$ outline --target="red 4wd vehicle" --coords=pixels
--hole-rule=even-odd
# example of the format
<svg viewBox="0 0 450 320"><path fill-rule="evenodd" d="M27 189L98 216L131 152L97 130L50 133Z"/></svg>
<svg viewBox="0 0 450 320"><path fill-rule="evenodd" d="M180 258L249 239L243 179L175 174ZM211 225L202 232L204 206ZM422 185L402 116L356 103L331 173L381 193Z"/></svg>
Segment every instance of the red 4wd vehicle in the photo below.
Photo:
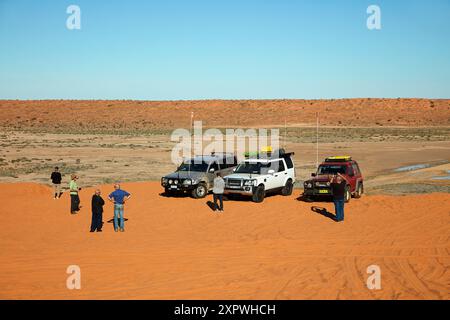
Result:
<svg viewBox="0 0 450 320"><path fill-rule="evenodd" d="M329 180L330 181L331 176L339 173L344 177L347 182L347 186L345 198L346 202L350 201L352 195L356 198L360 198L364 192L363 181L363 177L356 161L348 156L335 156L326 158L324 162L318 166L317 172L311 174L312 178L304 182L304 197L311 199L324 196L332 196L332 193Z"/></svg>

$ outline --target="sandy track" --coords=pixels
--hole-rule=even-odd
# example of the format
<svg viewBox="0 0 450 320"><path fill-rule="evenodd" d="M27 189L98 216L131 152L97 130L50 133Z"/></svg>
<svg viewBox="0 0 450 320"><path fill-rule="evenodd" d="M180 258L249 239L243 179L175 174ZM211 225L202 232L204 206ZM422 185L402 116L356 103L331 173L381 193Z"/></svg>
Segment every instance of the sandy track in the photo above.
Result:
<svg viewBox="0 0 450 320"><path fill-rule="evenodd" d="M225 203L226 212L221 215L213 213L206 204L207 199L167 198L161 197L158 182L123 184L134 197L126 207L126 233L114 233L108 220L112 218L112 209L109 202L106 207L104 233L88 233L90 220L89 203L92 189L83 190L81 197L84 207L79 215L70 216L68 195L57 201L52 200L50 188L35 184L0 184L0 212L3 224L0 234L0 299L18 298L121 299L133 298L142 299L312 299L450 299L450 199L448 194L413 195L400 197L388 196L368 196L351 202L347 208L345 223L339 224L311 210L311 206L316 205L332 210L332 203L306 203L295 200L297 195L287 198L279 196L268 197L262 205L244 201L229 201ZM66 267L72 264L80 265L82 274L82 289L76 292L66 289ZM372 291L366 288L366 268L373 264L380 265L382 273L382 290ZM104 196L111 191L111 186L101 186Z"/></svg>

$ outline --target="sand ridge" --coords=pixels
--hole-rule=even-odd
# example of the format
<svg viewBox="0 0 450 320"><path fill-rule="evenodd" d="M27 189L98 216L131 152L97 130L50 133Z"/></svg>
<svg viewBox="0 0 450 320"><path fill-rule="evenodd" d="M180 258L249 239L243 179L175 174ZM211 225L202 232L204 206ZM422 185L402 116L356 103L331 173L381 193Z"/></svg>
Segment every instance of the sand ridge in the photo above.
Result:
<svg viewBox="0 0 450 320"><path fill-rule="evenodd" d="M207 127L254 127L284 125L285 121L291 126L316 125L316 112L320 114L321 125L330 126L354 126L358 127L375 126L448 126L450 122L450 100L438 99L366 99L297 100L213 100L175 101L79 100L0 100L0 127L38 130L61 131L81 130L86 132L90 130L128 131L137 130L156 130L180 128L189 128L191 112L194 112L194 120L202 120Z"/></svg>

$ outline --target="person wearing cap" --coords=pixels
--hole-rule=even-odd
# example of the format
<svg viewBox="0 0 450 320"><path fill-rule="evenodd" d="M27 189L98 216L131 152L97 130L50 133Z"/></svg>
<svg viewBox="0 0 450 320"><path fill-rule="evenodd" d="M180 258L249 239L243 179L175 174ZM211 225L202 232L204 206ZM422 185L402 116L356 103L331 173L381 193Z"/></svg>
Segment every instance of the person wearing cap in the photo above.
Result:
<svg viewBox="0 0 450 320"><path fill-rule="evenodd" d="M79 188L76 181L78 180L78 176L76 174L72 174L71 176L71 180L69 184L70 195L71 201L71 214L77 214L80 209L80 199L78 194L81 189L82 188Z"/></svg>
<svg viewBox="0 0 450 320"><path fill-rule="evenodd" d="M56 199L60 198L62 194L61 190L61 186L62 176L60 172L59 171L59 167L55 167L55 168L51 175L51 178L50 178L52 182L54 191L54 199Z"/></svg>
<svg viewBox="0 0 450 320"><path fill-rule="evenodd" d="M101 192L98 188L92 197L91 205L92 209L92 220L91 225L90 232L102 232L102 226L103 222L102 219L103 207L105 203L102 197L101 196Z"/></svg>
<svg viewBox="0 0 450 320"><path fill-rule="evenodd" d="M114 229L116 233L119 229L120 226L120 232L124 232L124 204L130 199L131 195L131 194L124 190L120 189L120 184L116 183L114 186L115 191L114 191L110 194L108 198L109 200L110 201L114 203ZM120 218L120 222L118 225L118 218Z"/></svg>

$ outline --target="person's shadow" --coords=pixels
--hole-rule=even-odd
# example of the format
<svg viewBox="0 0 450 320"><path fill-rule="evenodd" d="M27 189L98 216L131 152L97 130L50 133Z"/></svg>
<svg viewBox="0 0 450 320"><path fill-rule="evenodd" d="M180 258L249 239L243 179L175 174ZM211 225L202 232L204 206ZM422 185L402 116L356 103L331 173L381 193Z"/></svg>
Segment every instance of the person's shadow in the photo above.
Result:
<svg viewBox="0 0 450 320"><path fill-rule="evenodd" d="M113 218L109 220L108 219L107 223L113 223L114 222L114 218ZM124 222L128 221L128 218L124 218Z"/></svg>
<svg viewBox="0 0 450 320"><path fill-rule="evenodd" d="M312 206L311 209L314 212L321 214L321 215L330 219L334 221L337 221L336 216L328 211L326 210L328 209L320 207Z"/></svg>
<svg viewBox="0 0 450 320"><path fill-rule="evenodd" d="M209 208L213 211L216 211L218 209L215 203L211 201L207 201L206 203Z"/></svg>

